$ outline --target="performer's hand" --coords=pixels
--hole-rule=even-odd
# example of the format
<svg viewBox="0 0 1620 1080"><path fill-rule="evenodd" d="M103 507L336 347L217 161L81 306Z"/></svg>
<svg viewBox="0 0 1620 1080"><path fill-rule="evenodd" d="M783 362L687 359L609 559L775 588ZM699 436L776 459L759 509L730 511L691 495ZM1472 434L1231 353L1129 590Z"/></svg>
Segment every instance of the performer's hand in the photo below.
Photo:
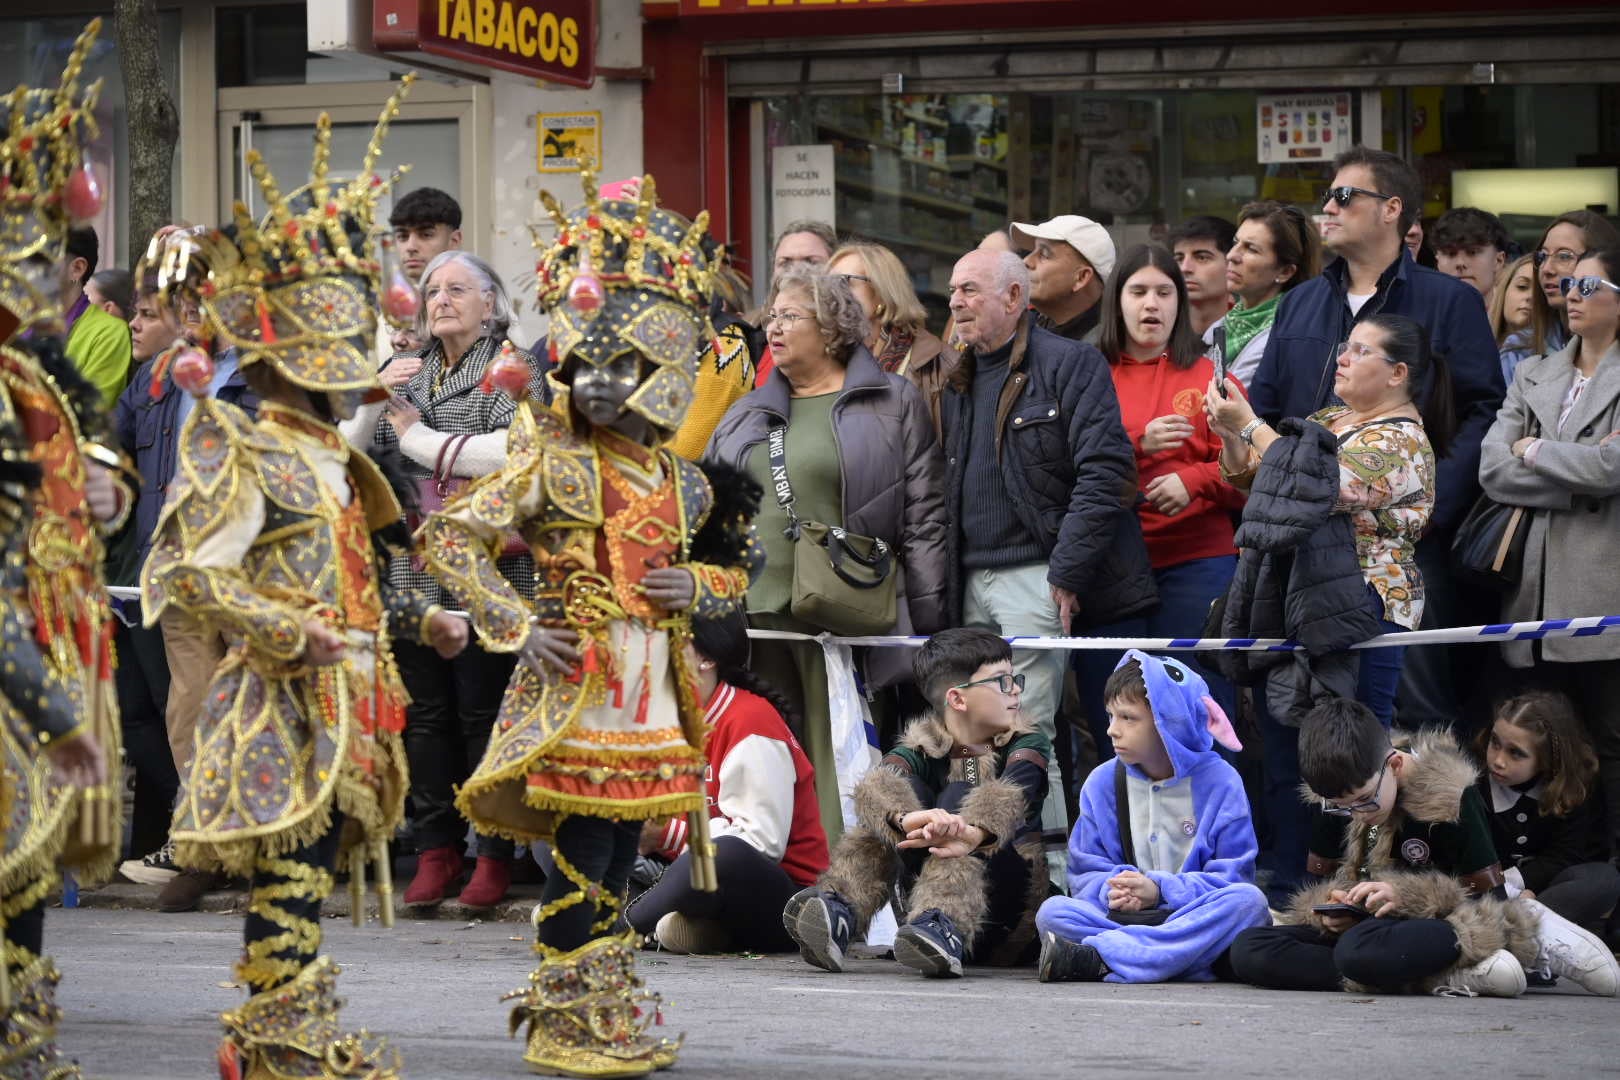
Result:
<svg viewBox="0 0 1620 1080"><path fill-rule="evenodd" d="M469 629L467 622L463 618L441 611L434 614L428 623L429 643L441 658L449 660L460 654L468 643Z"/></svg>
<svg viewBox="0 0 1620 1080"><path fill-rule="evenodd" d="M677 612L689 609L696 597L696 581L691 571L680 567L660 567L648 570L643 578L644 593L649 600L668 611Z"/></svg>
<svg viewBox="0 0 1620 1080"><path fill-rule="evenodd" d="M346 639L328 626L325 621L318 619L310 619L305 622L306 645L302 660L306 665L319 667L334 664L342 659L347 647Z"/></svg>
<svg viewBox="0 0 1620 1080"><path fill-rule="evenodd" d="M117 516L120 506L120 496L111 471L101 464L86 458L86 498L89 508L96 519L105 522L113 519Z"/></svg>
<svg viewBox="0 0 1620 1080"><path fill-rule="evenodd" d="M102 747L92 734L87 732L76 737L64 739L47 744L45 752L62 782L77 788L87 788L104 784L106 780L106 758Z"/></svg>
<svg viewBox="0 0 1620 1080"><path fill-rule="evenodd" d="M581 662L581 655L578 649L579 635L573 630L537 626L532 628L528 637L518 653L518 657L537 677L546 678L554 672L569 673Z"/></svg>
<svg viewBox="0 0 1620 1080"><path fill-rule="evenodd" d="M400 356L393 359L379 372L378 377L382 384L392 392L405 384L421 370L424 362L420 356Z"/></svg>

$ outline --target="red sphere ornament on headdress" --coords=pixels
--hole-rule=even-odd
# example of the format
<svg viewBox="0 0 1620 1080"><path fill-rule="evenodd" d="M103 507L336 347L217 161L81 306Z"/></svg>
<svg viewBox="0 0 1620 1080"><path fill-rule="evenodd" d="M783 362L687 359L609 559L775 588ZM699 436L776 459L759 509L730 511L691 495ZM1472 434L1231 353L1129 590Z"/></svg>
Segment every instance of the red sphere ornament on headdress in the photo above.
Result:
<svg viewBox="0 0 1620 1080"><path fill-rule="evenodd" d="M171 371L173 381L180 389L196 397L207 395L215 373L213 361L206 352L195 346L188 346L182 350L172 363Z"/></svg>
<svg viewBox="0 0 1620 1080"><path fill-rule="evenodd" d="M87 159L69 178L64 191L64 205L72 219L80 222L93 218L100 210L103 204L103 189L91 163Z"/></svg>
<svg viewBox="0 0 1620 1080"><path fill-rule="evenodd" d="M517 401L522 401L526 395L531 373L528 363L519 355L508 341L502 347L499 355L487 370L482 387L485 393L491 393L498 388Z"/></svg>
<svg viewBox="0 0 1620 1080"><path fill-rule="evenodd" d="M602 307L605 298L602 284L595 274L588 269L582 269L569 285L567 292L567 301L572 309L578 313L587 315L596 312Z"/></svg>
<svg viewBox="0 0 1620 1080"><path fill-rule="evenodd" d="M405 323L415 318L418 310L418 297L416 292L398 270L383 293L382 302L385 313L395 323Z"/></svg>

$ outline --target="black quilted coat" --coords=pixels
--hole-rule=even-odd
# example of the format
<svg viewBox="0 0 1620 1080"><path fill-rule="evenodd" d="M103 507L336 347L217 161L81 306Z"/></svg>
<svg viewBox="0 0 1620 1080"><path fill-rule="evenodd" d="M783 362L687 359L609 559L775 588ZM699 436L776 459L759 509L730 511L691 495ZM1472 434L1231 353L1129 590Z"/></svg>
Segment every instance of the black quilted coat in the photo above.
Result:
<svg viewBox="0 0 1620 1080"><path fill-rule="evenodd" d="M1347 647L1383 632L1371 602L1371 590L1359 566L1350 514L1333 512L1340 485L1336 437L1325 427L1309 420L1287 419L1277 426L1281 436L1263 456L1235 540L1240 552L1238 569L1224 599L1210 617L1213 636L1232 638L1289 638L1305 646L1305 652L1281 653L1227 651L1204 654L1229 679L1243 686L1266 682L1269 710L1280 721L1295 726L1316 700L1328 696L1355 697L1360 660Z"/></svg>
<svg viewBox="0 0 1620 1080"><path fill-rule="evenodd" d="M1117 399L1106 361L1096 348L1037 328L1026 314L1017 333L999 408L998 457L1008 496L1021 522L1048 552L1048 582L1076 593L1081 601L1073 630L1100 626L1153 610L1159 600L1135 508L1137 481L1134 453L1121 421ZM973 407L970 390L977 359L968 350L941 395L940 412L946 461L946 506L952 571L946 583L951 624L961 622L960 536L962 481Z"/></svg>

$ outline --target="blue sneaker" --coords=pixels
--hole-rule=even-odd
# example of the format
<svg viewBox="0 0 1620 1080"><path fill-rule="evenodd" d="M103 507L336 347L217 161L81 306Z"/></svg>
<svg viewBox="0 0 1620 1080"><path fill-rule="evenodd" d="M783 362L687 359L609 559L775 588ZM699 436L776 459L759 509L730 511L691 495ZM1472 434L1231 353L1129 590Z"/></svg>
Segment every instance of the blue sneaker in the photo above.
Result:
<svg viewBox="0 0 1620 1080"><path fill-rule="evenodd" d="M898 931L893 950L897 961L929 977L952 978L961 977L964 942L951 919L935 907L925 910Z"/></svg>
<svg viewBox="0 0 1620 1080"><path fill-rule="evenodd" d="M830 972L844 972L844 960L855 921L852 910L846 901L834 891L811 886L794 895L784 908L783 919L784 929L800 947L801 956L809 963Z"/></svg>

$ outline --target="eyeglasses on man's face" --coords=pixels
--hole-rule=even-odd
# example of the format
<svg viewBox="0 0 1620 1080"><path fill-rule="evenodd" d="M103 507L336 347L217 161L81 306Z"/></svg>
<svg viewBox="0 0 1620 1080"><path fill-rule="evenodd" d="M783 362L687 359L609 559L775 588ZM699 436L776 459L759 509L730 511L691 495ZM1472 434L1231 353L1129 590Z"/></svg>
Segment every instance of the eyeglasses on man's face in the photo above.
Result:
<svg viewBox="0 0 1620 1080"><path fill-rule="evenodd" d="M1380 200L1390 200L1393 196L1363 188L1347 185L1328 188L1321 200L1321 204L1325 207L1328 202L1334 202L1341 208L1347 207L1352 200L1359 195Z"/></svg>
<svg viewBox="0 0 1620 1080"><path fill-rule="evenodd" d="M1591 297L1601 288L1606 288L1620 294L1620 287L1604 278L1594 275L1589 275L1580 277L1562 277L1559 282L1560 295L1569 296L1572 291L1578 291L1580 298L1585 299Z"/></svg>
<svg viewBox="0 0 1620 1080"><path fill-rule="evenodd" d="M1335 816L1347 817L1357 814L1367 814L1376 813L1381 807L1380 795L1384 776L1395 752L1392 748L1386 756L1368 795L1344 805L1329 802L1322 808L1324 813Z"/></svg>
<svg viewBox="0 0 1620 1080"><path fill-rule="evenodd" d="M1025 675L1021 673L1004 673L982 679L967 682L953 686L954 689L964 689L980 685L994 685L1002 695L1009 695L1023 690L1025 685Z"/></svg>

